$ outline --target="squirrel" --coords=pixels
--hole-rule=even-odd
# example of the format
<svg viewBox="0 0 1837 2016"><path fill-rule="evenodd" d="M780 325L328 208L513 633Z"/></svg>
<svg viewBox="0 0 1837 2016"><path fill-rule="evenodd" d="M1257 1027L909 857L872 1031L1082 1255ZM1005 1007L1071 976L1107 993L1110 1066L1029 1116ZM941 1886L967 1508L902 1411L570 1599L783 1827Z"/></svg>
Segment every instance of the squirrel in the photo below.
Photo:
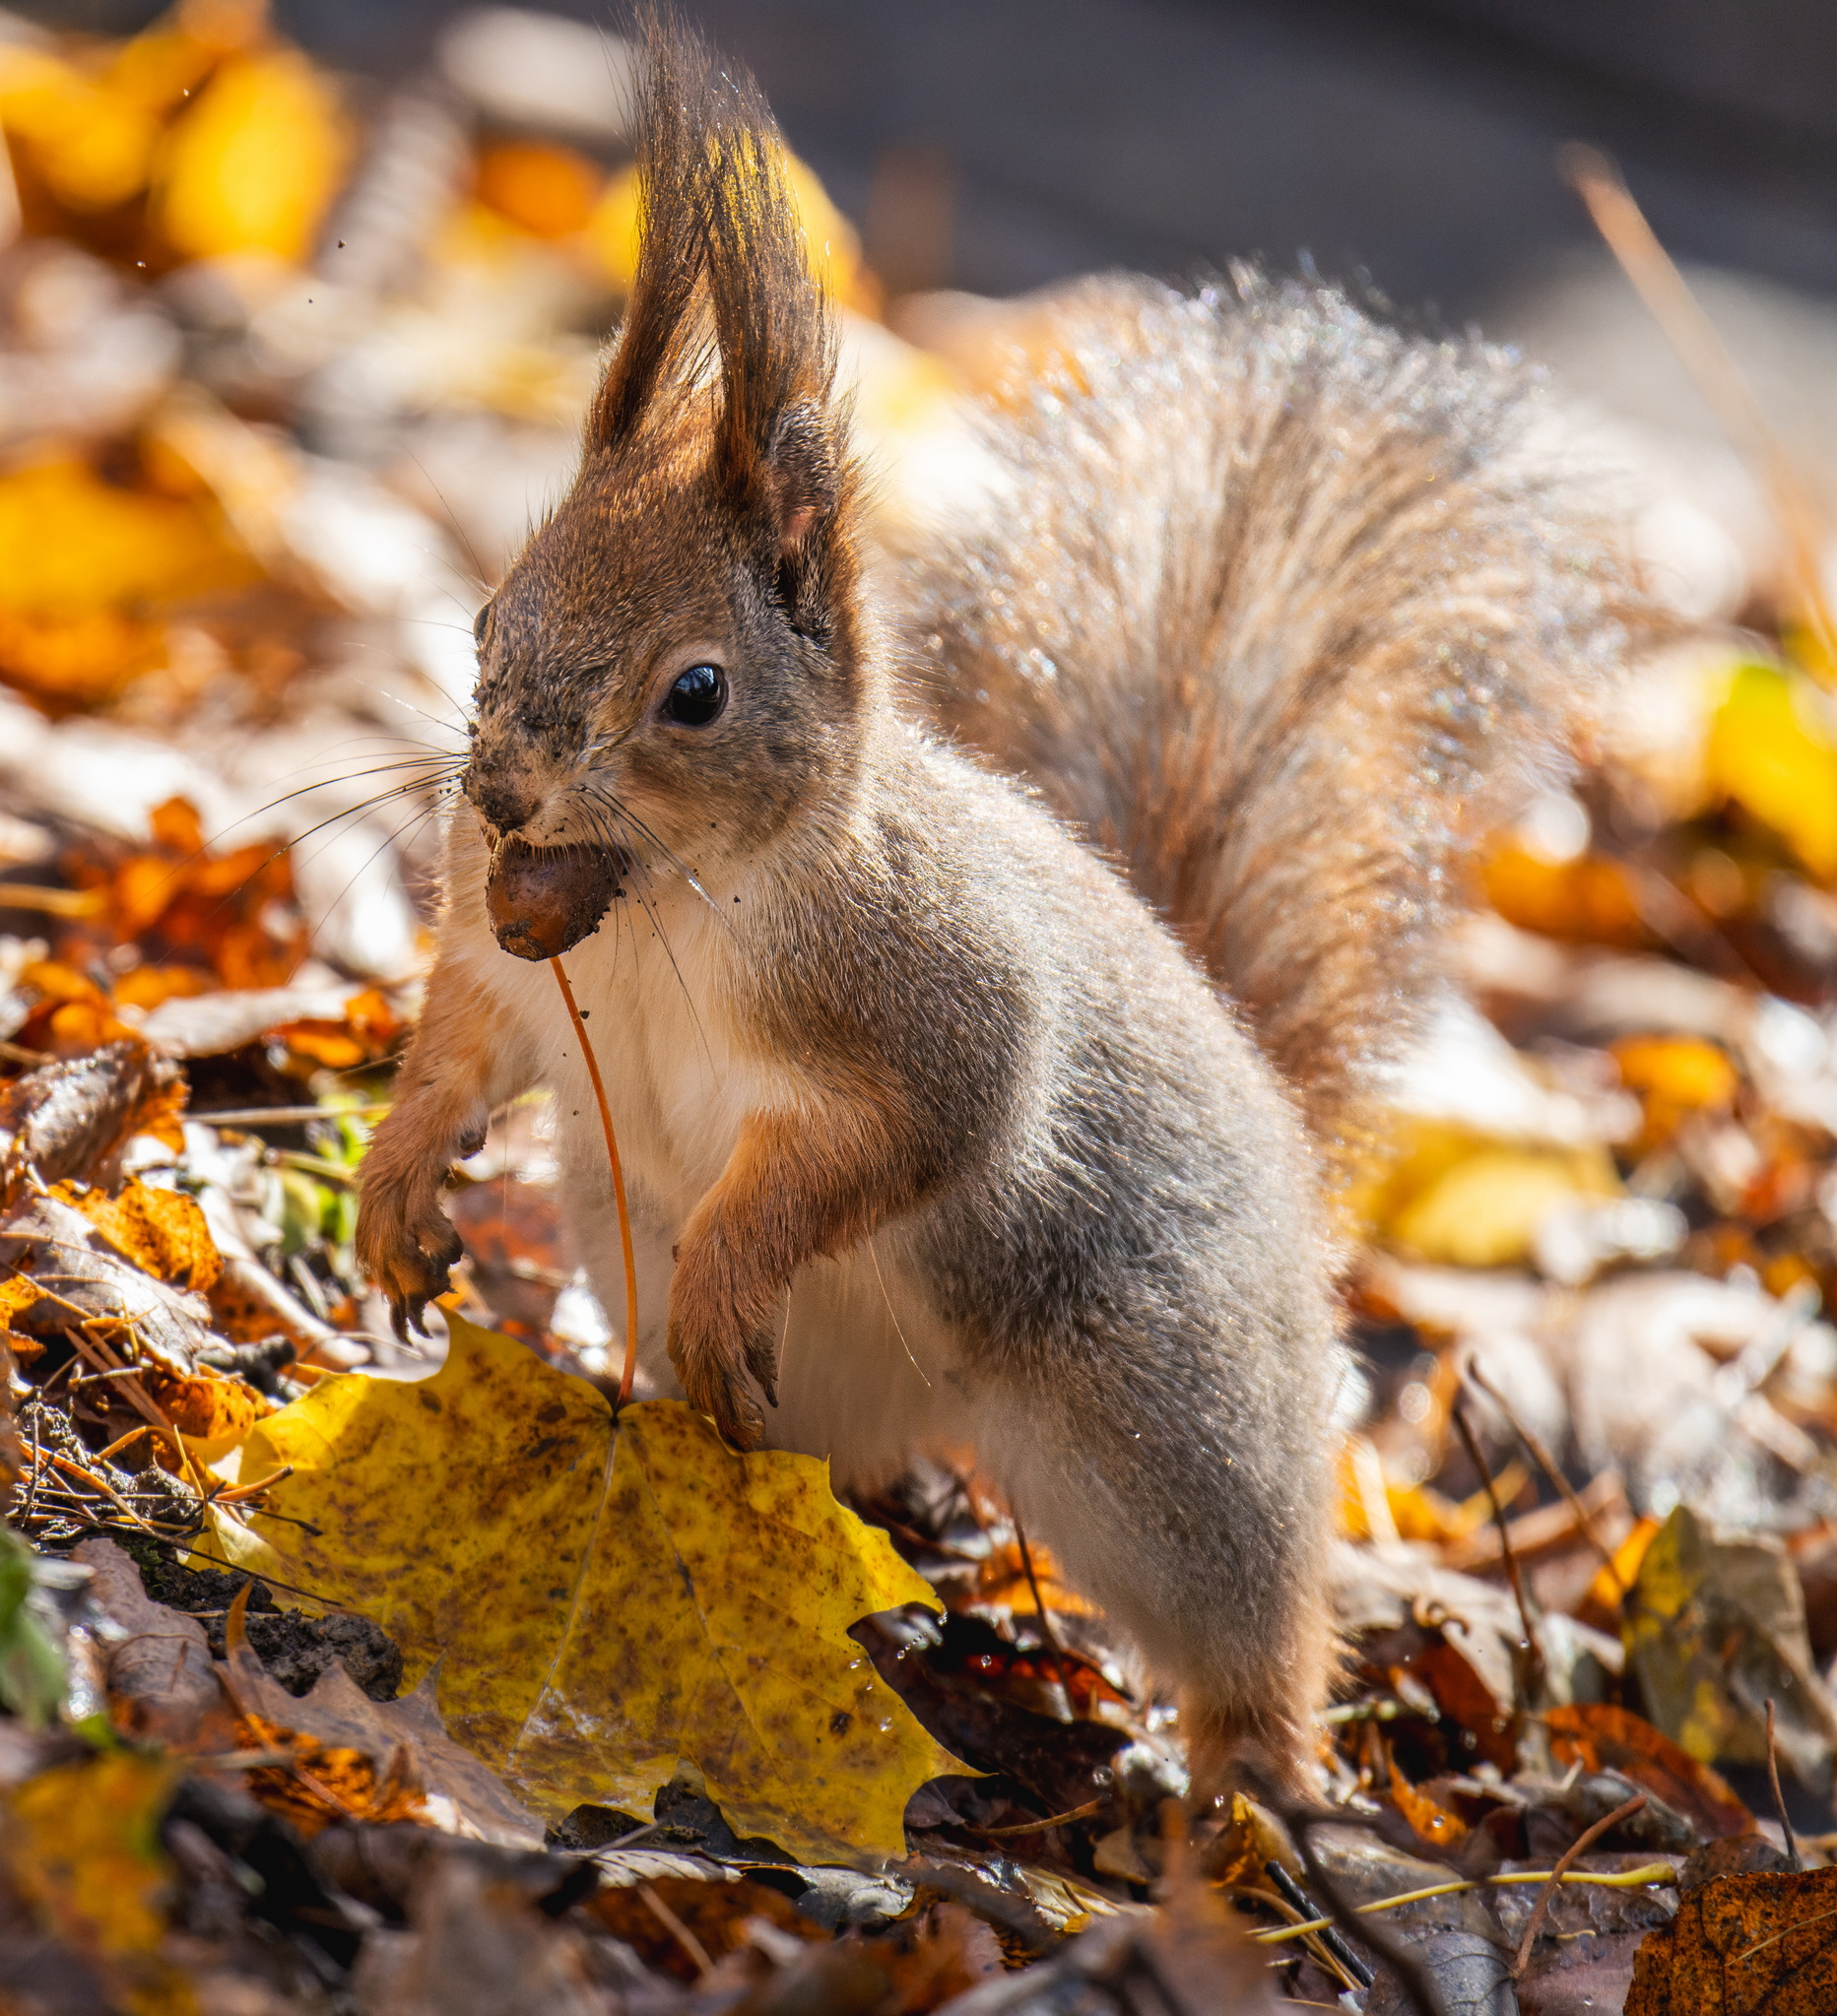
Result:
<svg viewBox="0 0 1837 2016"><path fill-rule="evenodd" d="M603 1302L623 1300L611 1178L584 1063L541 961L561 951L602 1059L636 1225L643 1361L734 1440L828 1457L837 1487L874 1488L925 1452L974 1464L1178 1698L1191 1748L1218 1784L1239 1765L1298 1788L1334 1659L1328 1603L1343 1248L1332 1200L1370 1131L1371 1100L1438 983L1466 849L1561 745L1571 713L1625 653L1621 549L1537 456L1541 381L1497 350L1398 333L1327 287L1236 277L1190 293L1136 278L1095 279L1046 297L975 423L1002 480L974 519L894 544L877 531L837 377L834 314L809 274L775 129L754 86L683 31L652 28L639 115L641 256L569 489L480 613L477 698L425 1009L362 1171L358 1252L404 1324L417 1324L462 1251L439 1196L493 1108L537 1085L555 1092L565 1222Z"/></svg>

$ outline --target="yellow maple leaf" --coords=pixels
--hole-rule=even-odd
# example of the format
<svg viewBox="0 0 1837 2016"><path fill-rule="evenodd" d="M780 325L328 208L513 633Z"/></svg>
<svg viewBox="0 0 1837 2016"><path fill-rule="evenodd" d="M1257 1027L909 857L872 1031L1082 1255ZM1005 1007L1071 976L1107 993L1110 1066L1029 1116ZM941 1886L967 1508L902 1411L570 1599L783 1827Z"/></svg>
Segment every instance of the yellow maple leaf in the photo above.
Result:
<svg viewBox="0 0 1837 2016"><path fill-rule="evenodd" d="M694 1766L740 1835L766 1835L803 1859L871 1858L904 1853L903 1807L925 1779L963 1768L924 1731L847 1632L862 1616L938 1597L881 1534L834 1502L824 1461L777 1452L736 1454L705 1419L678 1401L637 1403L618 1416L594 1387L551 1369L521 1345L451 1317L448 1361L425 1383L338 1375L259 1424L240 1449L237 1474L250 1479L293 1465L250 1531L222 1517L200 1551L280 1579L379 1623L402 1647L410 1686L438 1659L438 1704L447 1728L548 1817L586 1801L643 1813L682 1763Z"/></svg>

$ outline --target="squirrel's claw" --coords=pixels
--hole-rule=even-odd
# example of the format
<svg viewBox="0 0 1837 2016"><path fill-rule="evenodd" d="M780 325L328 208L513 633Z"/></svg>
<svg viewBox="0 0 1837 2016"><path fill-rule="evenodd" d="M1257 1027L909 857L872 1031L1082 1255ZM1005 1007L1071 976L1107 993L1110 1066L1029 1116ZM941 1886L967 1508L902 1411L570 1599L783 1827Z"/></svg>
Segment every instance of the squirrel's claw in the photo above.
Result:
<svg viewBox="0 0 1837 2016"><path fill-rule="evenodd" d="M749 1337L746 1346L747 1365L769 1405L775 1409L778 1405L777 1383L777 1344L769 1333L759 1332Z"/></svg>
<svg viewBox="0 0 1837 2016"><path fill-rule="evenodd" d="M427 1304L449 1290L451 1268L464 1256L463 1240L433 1200L423 1209L390 1211L388 1193L366 1192L359 1231L359 1259L386 1295L394 1334L407 1346L411 1341L410 1332L426 1337L425 1314Z"/></svg>

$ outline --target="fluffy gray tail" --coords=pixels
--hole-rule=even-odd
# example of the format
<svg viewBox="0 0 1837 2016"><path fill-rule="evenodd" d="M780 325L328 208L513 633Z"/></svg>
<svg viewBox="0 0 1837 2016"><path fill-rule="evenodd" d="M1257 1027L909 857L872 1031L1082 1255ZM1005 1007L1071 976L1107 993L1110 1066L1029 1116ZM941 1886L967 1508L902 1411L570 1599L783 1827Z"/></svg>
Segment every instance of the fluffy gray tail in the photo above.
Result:
<svg viewBox="0 0 1837 2016"><path fill-rule="evenodd" d="M1621 657L1632 595L1613 540L1540 464L1534 435L1544 404L1535 375L1478 343L1430 343L1373 323L1337 293L1245 278L1190 296L1137 279L1097 279L1047 300L987 408L987 437L1010 486L983 523L910 563L915 646L944 726L1021 777L1117 861L1249 1019L1335 1157L1356 1150L1373 1071L1398 1051L1432 988L1445 919L1464 897L1463 852L1560 747L1566 721Z"/></svg>

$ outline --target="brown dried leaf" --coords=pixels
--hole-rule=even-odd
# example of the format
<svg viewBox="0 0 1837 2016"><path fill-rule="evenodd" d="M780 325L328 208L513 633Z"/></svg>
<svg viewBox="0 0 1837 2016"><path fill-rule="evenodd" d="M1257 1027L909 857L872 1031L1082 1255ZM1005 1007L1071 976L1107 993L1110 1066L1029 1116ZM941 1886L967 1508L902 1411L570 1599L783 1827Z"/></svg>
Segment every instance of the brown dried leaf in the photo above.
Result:
<svg viewBox="0 0 1837 2016"><path fill-rule="evenodd" d="M139 1039L122 1039L72 1060L43 1066L12 1081L0 1093L0 1142L4 1142L5 1193L10 1196L29 1167L47 1185L69 1177L91 1178L110 1151L133 1131L137 1118L172 1088L178 1077L172 1067L156 1058Z"/></svg>
<svg viewBox="0 0 1837 2016"><path fill-rule="evenodd" d="M136 1179L128 1182L114 1198L96 1188L79 1194L70 1182L57 1186L54 1194L88 1217L114 1249L150 1274L174 1285L207 1293L221 1273L221 1262L197 1201L182 1191L151 1189Z"/></svg>
<svg viewBox="0 0 1837 2016"><path fill-rule="evenodd" d="M1556 1761L1563 1767L1579 1761L1588 1772L1616 1771L1690 1819L1709 1839L1754 1832L1754 1817L1722 1777L1694 1758L1649 1723L1629 1711L1607 1704L1580 1704L1550 1709L1543 1716Z"/></svg>
<svg viewBox="0 0 1837 2016"><path fill-rule="evenodd" d="M90 1593L124 1637L107 1647L105 1671L111 1721L124 1735L176 1748L235 1747L235 1729L209 1652L205 1632L197 1620L148 1598L132 1559L110 1538L92 1538L73 1549L73 1557L95 1571ZM200 1746L200 1735L214 1723L209 1741Z"/></svg>
<svg viewBox="0 0 1837 2016"><path fill-rule="evenodd" d="M33 1333L54 1333L88 1319L107 1319L125 1344L130 1333L142 1356L181 1381L193 1375L199 1350L209 1338L209 1307L202 1296L159 1281L118 1255L88 1216L48 1193L26 1200L0 1223L0 1266L27 1275L45 1295L16 1318L15 1326Z"/></svg>
<svg viewBox="0 0 1837 2016"><path fill-rule="evenodd" d="M1673 1924L1649 1933L1638 1951L1624 2016L1827 2016L1837 2005L1837 1867L1804 1872L1720 1876L1684 1895Z"/></svg>

